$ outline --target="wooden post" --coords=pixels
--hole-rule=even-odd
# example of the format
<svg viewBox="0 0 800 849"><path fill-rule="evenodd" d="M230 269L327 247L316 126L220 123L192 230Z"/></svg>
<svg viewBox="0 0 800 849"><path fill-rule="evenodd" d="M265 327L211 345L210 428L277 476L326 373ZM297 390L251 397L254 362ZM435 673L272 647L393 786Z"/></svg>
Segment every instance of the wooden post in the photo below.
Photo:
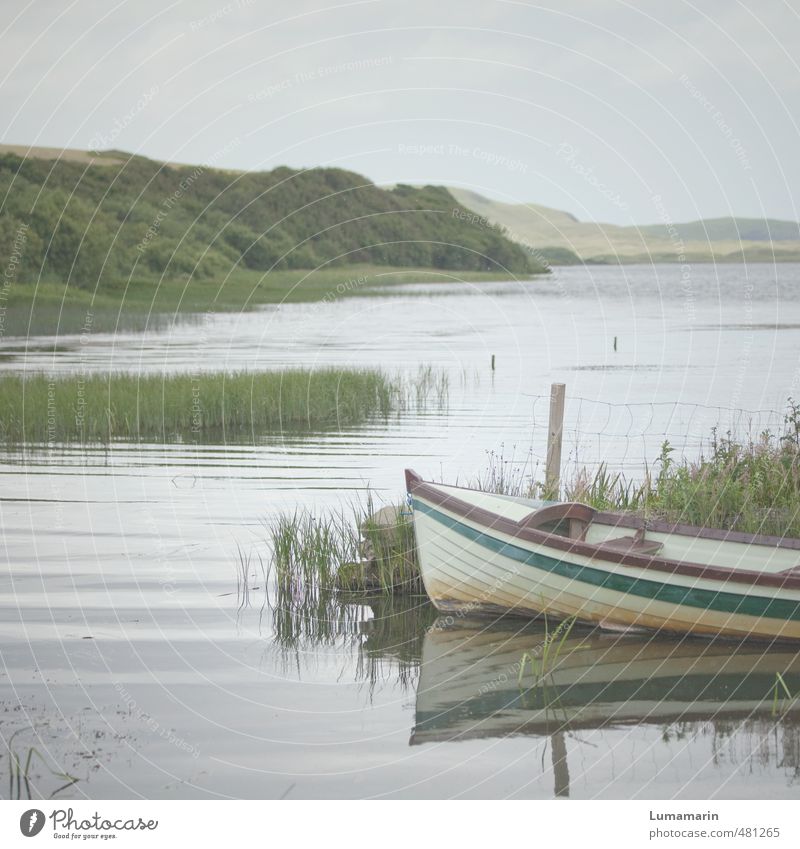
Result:
<svg viewBox="0 0 800 849"><path fill-rule="evenodd" d="M545 480L548 497L558 497L561 461L564 411L565 403L565 384L555 382L551 387L548 437Z"/></svg>
<svg viewBox="0 0 800 849"><path fill-rule="evenodd" d="M556 798L568 798L570 794L570 779L567 758L567 752L564 731L553 733L551 740L552 753L551 752L554 775L554 794Z"/></svg>
<svg viewBox="0 0 800 849"><path fill-rule="evenodd" d="M495 354L491 354L491 370L495 372Z"/></svg>

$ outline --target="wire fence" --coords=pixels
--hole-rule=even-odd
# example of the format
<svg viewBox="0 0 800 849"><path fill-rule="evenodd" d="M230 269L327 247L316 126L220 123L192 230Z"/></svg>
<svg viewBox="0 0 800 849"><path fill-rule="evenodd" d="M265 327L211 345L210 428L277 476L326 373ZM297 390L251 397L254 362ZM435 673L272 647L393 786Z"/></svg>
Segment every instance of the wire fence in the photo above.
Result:
<svg viewBox="0 0 800 849"><path fill-rule="evenodd" d="M779 435L785 433L787 410L765 409L756 410L681 402L648 402L614 403L567 395L564 414L562 470L582 468L593 471L604 463L609 469L634 477L652 466L667 441L673 450L672 457L678 459L696 460L709 449L715 434L741 441L757 440L764 433ZM550 394L531 395L533 410L533 433L537 434L532 453L532 462L544 465L547 448L544 438L548 430Z"/></svg>

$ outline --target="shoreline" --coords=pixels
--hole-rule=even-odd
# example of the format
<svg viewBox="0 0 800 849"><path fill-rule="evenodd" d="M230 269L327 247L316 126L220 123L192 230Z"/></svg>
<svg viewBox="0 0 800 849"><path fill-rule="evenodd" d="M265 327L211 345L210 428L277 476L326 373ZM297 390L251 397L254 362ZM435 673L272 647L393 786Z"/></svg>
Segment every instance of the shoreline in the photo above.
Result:
<svg viewBox="0 0 800 849"><path fill-rule="evenodd" d="M96 332L143 330L160 320L181 315L246 312L262 306L296 303L324 303L350 297L382 297L392 294L388 287L401 283L430 283L528 281L547 278L547 272L523 274L386 266L364 264L312 270L283 270L266 273L241 269L225 278L187 280L179 278L164 280L149 277L127 281L95 290L57 281L15 284L7 290L0 304L0 339L39 336L64 335L84 332L87 323Z"/></svg>

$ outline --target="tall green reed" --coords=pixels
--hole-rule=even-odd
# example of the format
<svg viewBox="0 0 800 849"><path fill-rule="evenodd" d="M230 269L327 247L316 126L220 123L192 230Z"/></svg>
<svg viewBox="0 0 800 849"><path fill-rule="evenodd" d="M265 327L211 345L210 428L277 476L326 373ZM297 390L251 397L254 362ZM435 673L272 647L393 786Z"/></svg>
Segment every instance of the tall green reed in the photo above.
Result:
<svg viewBox="0 0 800 849"><path fill-rule="evenodd" d="M418 376L394 377L374 368L324 368L260 372L208 372L140 375L127 373L46 375L0 375L0 443L13 444L109 443L115 440L177 442L221 442L271 431L296 431L358 426L372 419L421 407L427 403L446 404L446 376L434 377L424 368Z"/></svg>

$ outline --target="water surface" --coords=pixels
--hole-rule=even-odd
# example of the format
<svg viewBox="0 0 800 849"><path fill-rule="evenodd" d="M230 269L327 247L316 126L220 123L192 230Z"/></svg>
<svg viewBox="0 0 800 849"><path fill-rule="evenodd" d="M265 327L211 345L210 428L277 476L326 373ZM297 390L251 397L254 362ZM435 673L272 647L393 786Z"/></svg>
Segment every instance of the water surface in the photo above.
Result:
<svg viewBox="0 0 800 849"><path fill-rule="evenodd" d="M4 450L0 456L3 575L0 580L0 734L23 761L35 746L28 784L9 782L9 752L0 756L0 793L5 796L113 797L553 797L796 797L799 733L789 700L773 703L776 671L800 691L796 655L788 650L581 634L566 667L553 681L518 680L520 659L542 643L541 625L440 621L424 600L331 602L309 618L281 608L256 556L266 557L264 522L283 509L336 507L369 491L387 502L402 497L404 467L412 466L425 476L464 481L482 472L492 454L530 475L544 460L549 383L567 383L565 465L607 463L635 475L658 454L664 439L694 457L714 426L743 433L780 428L787 396L797 395L800 265L695 266L687 281L676 266L559 268L550 279L515 283L405 285L385 297L352 298L323 305L285 305L240 315L201 316L138 333L67 335L4 340L0 368L17 371L255 369L318 365L374 364L411 374L423 363L448 371L449 405L307 436L267 434L233 445L138 445ZM251 555L249 605L237 593L237 548Z"/></svg>

